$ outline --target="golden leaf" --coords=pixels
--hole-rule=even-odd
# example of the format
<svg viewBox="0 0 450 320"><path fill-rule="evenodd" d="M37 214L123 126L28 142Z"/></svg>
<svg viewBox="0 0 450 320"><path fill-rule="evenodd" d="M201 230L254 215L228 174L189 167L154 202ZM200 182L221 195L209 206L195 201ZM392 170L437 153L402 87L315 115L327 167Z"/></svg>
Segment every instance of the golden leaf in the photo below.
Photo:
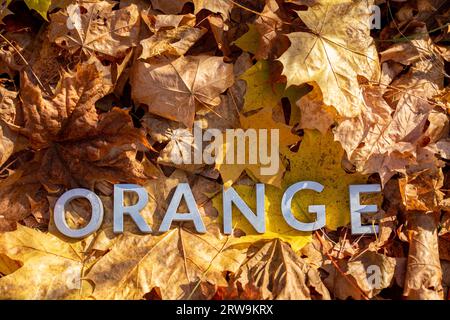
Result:
<svg viewBox="0 0 450 320"><path fill-rule="evenodd" d="M199 234L192 228L192 224L178 224L173 226L171 230L163 234L147 235L137 235L126 232L115 239L113 245L109 247L109 251L92 267L87 276L95 285L94 297L98 299L141 299L154 288L158 288L163 299L173 299L210 298L213 292L206 295L199 289L199 285L204 282L222 286L226 285L224 270L235 272L245 256L240 249L228 248L229 238L220 234L220 226L216 218L208 211L213 209L208 204L209 198L205 193L216 188L209 183L207 179L199 178L192 188L194 196L197 201L200 213L207 229L207 233ZM142 213L145 217L147 212L152 212L151 225L154 231L158 226L167 208L167 203L172 190L181 182L187 181L185 175L180 171L176 171L168 178L161 176L156 180L149 181L146 186L151 200Z"/></svg>
<svg viewBox="0 0 450 320"><path fill-rule="evenodd" d="M225 186L229 187L235 182L244 171L255 177L260 182L265 183L280 187L284 170L286 170L280 160L279 163L279 168L276 174L270 175L261 174L261 169L263 166L258 158L256 164L249 163L250 142L246 141L245 145L246 159L246 164L230 164L226 163L227 152L236 152L230 148L231 142L226 139L225 133L222 141L224 141L222 158L216 163L216 167L221 175ZM295 144L300 138L293 134L290 127L282 123L277 122L273 120L271 107L267 107L253 115L248 117L241 116L240 121L243 129L256 129L259 134L259 129L267 129L267 145L271 146L271 133L270 129L279 129L279 137L281 144L280 152L286 152L289 146Z"/></svg>
<svg viewBox="0 0 450 320"><path fill-rule="evenodd" d="M312 82L317 82L323 94L325 104L335 107L340 114L347 117L353 117L359 115L363 106L357 75L363 76L369 80L378 80L380 71L377 52L370 34L369 18L371 13L368 5L373 1L356 1L349 3L330 5L318 5L311 8L307 11L298 11L297 14L312 32L296 32L288 35L292 46L278 59L284 66L283 73L287 78L288 86Z"/></svg>
<svg viewBox="0 0 450 320"><path fill-rule="evenodd" d="M233 5L230 0L192 0L194 4L195 8L195 15L199 12L204 9L211 11L213 13L219 13L226 19L228 18Z"/></svg>
<svg viewBox="0 0 450 320"><path fill-rule="evenodd" d="M309 89L307 85L299 87L293 86L286 89L285 84L277 83L274 78L276 71L275 66L268 61L260 60L239 77L247 82L246 92L244 97L245 101L242 112L246 112L256 110L267 107L275 108L276 106L281 104L281 99L285 97L289 99L293 105L301 97L308 93Z"/></svg>
<svg viewBox="0 0 450 320"><path fill-rule="evenodd" d="M82 299L89 293L90 286L83 281L83 274L87 266L82 244L78 242L72 243L63 241L53 235L47 234L19 225L16 231L0 234L0 255L6 256L10 259L21 262L22 266L7 276L0 278L0 299L26 299L30 300L43 299Z"/></svg>

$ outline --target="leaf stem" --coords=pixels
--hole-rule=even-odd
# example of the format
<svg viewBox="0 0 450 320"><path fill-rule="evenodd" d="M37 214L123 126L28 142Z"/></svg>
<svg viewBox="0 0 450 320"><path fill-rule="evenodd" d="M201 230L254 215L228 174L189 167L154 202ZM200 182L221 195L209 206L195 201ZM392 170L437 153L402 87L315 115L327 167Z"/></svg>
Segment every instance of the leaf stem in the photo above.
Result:
<svg viewBox="0 0 450 320"><path fill-rule="evenodd" d="M14 44L10 42L7 38L0 33L0 37L10 46L14 49L14 50L19 56L23 61L27 67L29 67L30 70L32 74L38 83L42 90L46 92L47 94L51 95L51 91L50 93L45 86L44 86L39 78L35 73L32 67L20 52L14 45Z"/></svg>

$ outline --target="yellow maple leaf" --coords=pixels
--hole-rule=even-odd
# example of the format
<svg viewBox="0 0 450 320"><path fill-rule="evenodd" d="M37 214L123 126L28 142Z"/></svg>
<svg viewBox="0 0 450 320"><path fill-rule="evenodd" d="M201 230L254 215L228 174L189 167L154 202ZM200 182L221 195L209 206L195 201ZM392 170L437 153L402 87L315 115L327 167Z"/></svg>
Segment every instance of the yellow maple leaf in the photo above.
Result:
<svg viewBox="0 0 450 320"><path fill-rule="evenodd" d="M289 99L293 105L299 98L308 93L309 87L305 85L301 87L291 87L286 89L286 85L281 83L274 83L271 73L272 66L270 62L265 60L262 60L257 62L254 66L248 69L241 77L241 79L245 80L247 84L243 112L253 111L265 107L274 107L280 104L283 97L285 97Z"/></svg>
<svg viewBox="0 0 450 320"><path fill-rule="evenodd" d="M222 177L225 186L229 187L237 180L244 170L258 181L278 187L281 187L282 176L285 169L280 160L279 163L279 171L274 175L265 175L261 174L261 168L263 167L259 161L259 158L257 164L250 164L248 160L249 158L249 143L246 143L246 164L228 164L225 160L227 152L225 151L222 158L216 165ZM272 107L266 107L255 114L248 117L240 116L240 121L243 129L268 129L267 140L268 148L271 144L270 136L271 137L270 129L279 129L279 140L281 144L280 152L284 153L287 149L287 146L294 144L299 140L299 137L293 134L289 126L279 122L275 122L272 117ZM231 142L227 140L225 134L223 136L224 145L223 150L229 150L229 152L233 152L236 150L229 148Z"/></svg>
<svg viewBox="0 0 450 320"><path fill-rule="evenodd" d="M33 9L39 13L44 19L48 21L47 16L47 12L49 9L52 2L51 0L24 0L27 6L31 9Z"/></svg>
<svg viewBox="0 0 450 320"><path fill-rule="evenodd" d="M264 108L257 113L251 116L246 117L241 115L240 120L242 127L246 129L268 129L266 130L274 129L278 129L280 136L280 152L284 153L288 150L288 146L292 145L299 141L299 137L291 132L291 127L283 123L277 122L272 118L273 113L272 108ZM267 142L270 143L270 140Z"/></svg>
<svg viewBox="0 0 450 320"><path fill-rule="evenodd" d="M209 232L205 234L198 234L182 227L177 227L162 235L138 235L127 233L120 236L105 256L101 257L88 273L86 277L95 283L94 297L98 299L140 299L153 288L159 288L163 299L186 299L203 297L201 290L197 290L197 285L203 281L223 286L227 284L222 270L235 271L243 258L237 259L238 252L233 249L223 249L226 245L226 238L219 239L216 235Z"/></svg>
<svg viewBox="0 0 450 320"><path fill-rule="evenodd" d="M286 154L289 164L289 168L284 177L281 190L270 185L265 188L266 233L259 235L243 216L234 207L233 212L233 226L245 232L245 236L235 239L233 243L245 243L252 242L262 239L269 239L278 238L291 244L294 250L299 250L311 240L311 233L297 231L287 224L281 212L281 201L283 194L288 187L298 182L305 181L315 181L325 186L321 194L310 190L303 190L295 195L292 202L292 212L297 219L303 222L315 222L315 214L308 213L308 205L326 205L326 227L333 230L350 223L350 216L348 186L354 184L361 184L367 182L367 177L359 174L348 174L341 168L341 161L344 151L338 142L333 141L333 135L329 130L325 136L315 130L306 130L298 153L290 152ZM234 188L246 203L255 211L256 197L255 187L240 185ZM218 195L213 201L215 207L222 213L222 195Z"/></svg>
<svg viewBox="0 0 450 320"><path fill-rule="evenodd" d="M86 297L91 288L87 282L82 281L86 265L85 257L82 242L66 242L53 235L22 226L18 224L16 231L0 234L0 255L6 256L9 260L21 262L22 266L13 272L0 279L0 299L78 299Z"/></svg>
<svg viewBox="0 0 450 320"><path fill-rule="evenodd" d="M358 116L363 106L363 101L357 77L359 75L374 81L378 80L380 72L378 54L373 40L370 36L370 5L374 1L354 1L349 3L325 4L319 4L312 7L307 11L297 11L298 15L312 32L295 32L288 35L292 46L278 59L284 66L283 73L286 77L288 87L292 85L299 85L310 82L316 82L322 90L325 105L334 106L341 115L348 117Z"/></svg>
<svg viewBox="0 0 450 320"><path fill-rule="evenodd" d="M285 89L285 84L273 84L270 73L270 62L263 60L258 62L252 67L247 70L241 77L241 79L245 80L247 84L247 88L245 96L245 100L243 112L246 112L259 109L263 107L273 107L278 104L283 96Z"/></svg>
<svg viewBox="0 0 450 320"><path fill-rule="evenodd" d="M259 45L259 39L260 35L257 29L255 24L248 24L249 29L246 33L236 40L233 43L244 51L254 54L258 51Z"/></svg>

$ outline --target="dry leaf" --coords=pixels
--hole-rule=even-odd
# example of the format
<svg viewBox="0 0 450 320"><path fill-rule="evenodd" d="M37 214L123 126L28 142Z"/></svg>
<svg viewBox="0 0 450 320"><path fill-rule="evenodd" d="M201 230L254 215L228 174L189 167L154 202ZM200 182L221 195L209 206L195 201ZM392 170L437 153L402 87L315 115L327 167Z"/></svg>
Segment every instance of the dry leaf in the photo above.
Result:
<svg viewBox="0 0 450 320"><path fill-rule="evenodd" d="M378 294L383 289L389 287L393 282L396 263L396 259L374 252L368 251L353 259L347 260L341 260L338 264L340 271L334 265L330 263L324 268L330 275L323 281L327 287L334 296L339 299L344 300L350 297L356 299L372 298ZM379 284L372 280L371 275L379 276ZM372 270L377 270L376 275Z"/></svg>
<svg viewBox="0 0 450 320"><path fill-rule="evenodd" d="M187 3L191 1L189 0L173 0L169 1L165 0L151 0L152 6L156 9L161 11L166 14L177 14L181 12L183 8L183 6Z"/></svg>
<svg viewBox="0 0 450 320"><path fill-rule="evenodd" d="M282 181L282 189L269 185L265 187L266 232L259 235L236 208L233 209L233 228L245 231L245 236L233 240L233 243L252 243L258 240L278 238L290 244L295 251L299 250L311 241L311 233L298 231L289 226L285 221L281 213L281 201L284 191L292 184L303 181L316 181L324 185L324 190L319 194L311 190L303 190L294 196L292 203L292 212L297 219L304 222L311 222L316 221L315 214L309 213L308 206L314 204L326 204L326 228L334 230L350 223L350 215L348 191L348 185L366 183L367 177L357 174L348 174L341 167L341 159L344 152L338 143L333 142L331 131L324 136L317 131L306 130L299 151L286 153L289 165ZM242 198L255 213L256 206L256 194L254 186L238 185L234 188ZM216 208L222 213L222 196L218 195L213 201Z"/></svg>
<svg viewBox="0 0 450 320"><path fill-rule="evenodd" d="M365 0L157 0L21 1L0 0L0 299L402 299L434 299L449 298L449 177L450 92L447 79L449 58L449 12L445 0ZM247 163L235 165L211 161L195 164L181 159L194 150L195 120L205 133L209 128L224 136L228 129L280 130L279 151L270 157L277 169L267 176L269 164L249 163L249 155L259 154L258 149L246 149ZM87 188L100 196L105 213L99 230L80 241L71 239L58 232L51 214L56 201L64 191L77 187ZM255 183L265 183L266 234L258 234L236 207L233 211L233 235L223 235L222 188L232 185L249 207L255 212ZM150 202L139 212L154 233L143 234L131 218L124 218L125 234L113 233L115 183L132 183L144 186ZM315 233L299 232L287 224L280 211L283 192L295 182L313 180L325 186L321 193L303 190L294 196L291 211L299 221L314 222L317 215L308 213L308 205L326 205L326 226ZM363 196L363 203L377 205L379 212L364 216L363 224L378 223L379 235L351 236L348 185L380 182L383 186L382 194ZM175 188L182 182L190 185L207 234L197 233L192 222L174 222L167 233L158 232ZM92 218L91 207L86 199L74 199L64 207L68 226L81 229ZM128 191L124 196L124 206L135 205L139 195ZM187 207L183 201L177 211L186 213ZM203 152L211 141L202 141ZM373 25L381 17L381 29Z"/></svg>
<svg viewBox="0 0 450 320"><path fill-rule="evenodd" d="M6 233L0 235L0 254L4 255L13 260L21 262L22 266L12 273L0 279L0 299L24 299L31 300L46 299L50 300L59 299L81 299L90 289L84 285L83 274L86 267L85 256L82 245L78 243L71 243L63 241L52 235L21 226L15 231Z"/></svg>
<svg viewBox="0 0 450 320"><path fill-rule="evenodd" d="M379 67L377 51L370 36L369 23L370 12L368 6L372 1L357 1L349 3L332 5L318 5L311 8L307 11L297 11L298 15L312 32L296 32L288 35L292 46L278 59L284 66L283 73L287 78L287 86L298 85L310 82L316 82L322 91L325 104L335 107L342 116L351 117L358 116L361 112L363 105L357 75L363 76L369 80L378 80L379 74Z"/></svg>
<svg viewBox="0 0 450 320"><path fill-rule="evenodd" d="M279 160L279 168L276 174L261 174L261 168L268 167L261 163L259 157L256 164L250 164L248 160L247 164L228 164L226 161L227 153L236 151L228 147L231 145L224 134L223 139L223 151L222 158L216 160L216 167L221 174L225 186L230 186L237 180L244 170L253 176L260 182L280 187L284 170L283 164ZM241 125L244 130L251 129L268 129L267 138L267 144L271 145L271 129L275 129L279 130L279 141L283 142L279 148L281 153L287 152L288 146L293 145L299 140L299 137L294 135L288 125L274 121L271 108L264 108L254 115L247 117L240 116ZM250 145L246 142L246 160L249 159Z"/></svg>
<svg viewBox="0 0 450 320"><path fill-rule="evenodd" d="M232 2L228 0L219 0L221 1L213 0L192 0L194 4L195 8L195 12L196 14L202 10L204 9L207 10L211 11L213 13L220 13L224 18L224 19L228 18L231 10L233 6Z"/></svg>
<svg viewBox="0 0 450 320"><path fill-rule="evenodd" d="M223 270L235 272L244 257L242 251L238 249L228 248L228 237L220 235L216 218L204 211L200 210L208 230L206 234L197 234L190 225L178 225L162 235L139 235L128 233L120 235L108 253L101 258L88 273L87 278L93 281L95 285L94 297L98 299L141 299L154 288L158 288L163 299L173 299L210 298L204 296L197 286L200 282L208 282L214 285L226 286ZM153 229L157 229L167 208L167 202L172 189L185 179L180 172L176 172L168 179L161 177L157 180L153 180L146 187L152 200L144 211L151 210L154 218L151 224ZM204 207L209 199L204 193L213 191L201 178L192 188L199 207ZM156 209L152 206L157 203Z"/></svg>
<svg viewBox="0 0 450 320"><path fill-rule="evenodd" d="M313 91L303 97L297 101L297 105L300 110L300 118L299 125L301 129L315 129L319 130L322 134L326 134L329 129L334 122L336 115L334 108L327 106L323 104L323 98L319 88L315 86ZM298 119L293 119L294 122Z"/></svg>
<svg viewBox="0 0 450 320"><path fill-rule="evenodd" d="M418 212L408 212L410 246L409 251L407 270L403 295L408 299L440 300L443 298L442 279L442 272L439 257L438 245L437 226L436 220L433 214L426 214Z"/></svg>
<svg viewBox="0 0 450 320"><path fill-rule="evenodd" d="M109 1L99 1L97 2L84 2L80 4L71 4L65 9L50 15L51 25L50 23L49 36L50 40L68 51L72 54L79 50L88 55L95 54L108 58L113 58L124 57L127 50L137 44L139 33L140 18L138 8L135 4L114 11L115 2Z"/></svg>
<svg viewBox="0 0 450 320"><path fill-rule="evenodd" d="M41 166L38 174L43 184L52 190L57 190L60 186L70 187L79 186L92 187L96 181L104 179L114 183L121 181L126 182L137 182L145 180L142 165L136 161L135 157L137 149L143 149L148 146L147 141L141 131L133 127L130 117L125 110L114 109L110 112L98 115L94 104L103 95L103 88L95 65L82 65L73 73L64 74L60 84L59 89L53 97L44 97L40 89L32 84L25 75L21 93L21 97L25 107L24 111L25 123L22 133L30 139L32 147L36 150Z"/></svg>
<svg viewBox="0 0 450 320"><path fill-rule="evenodd" d="M170 16L150 16L151 21L151 29L155 34L148 38L141 41L142 49L141 59L147 59L164 54L174 56L180 56L185 54L207 31L206 29L193 27L195 26L195 16L191 15Z"/></svg>
<svg viewBox="0 0 450 320"><path fill-rule="evenodd" d="M150 112L166 118L180 122L191 128L193 124L196 108L203 108L211 109L220 104L220 94L233 85L234 81L232 65L224 63L222 58L202 56L183 56L175 60L154 65L143 62L137 62L132 78L132 91L134 102L146 104Z"/></svg>
<svg viewBox="0 0 450 320"><path fill-rule="evenodd" d="M249 248L247 260L242 264L237 272L232 279L246 290L255 291L261 299L298 300L311 300L311 287L320 294L322 299L330 299L328 291L321 281L317 270L310 266L291 249L289 245L280 240L277 239L269 241L261 241L257 242Z"/></svg>

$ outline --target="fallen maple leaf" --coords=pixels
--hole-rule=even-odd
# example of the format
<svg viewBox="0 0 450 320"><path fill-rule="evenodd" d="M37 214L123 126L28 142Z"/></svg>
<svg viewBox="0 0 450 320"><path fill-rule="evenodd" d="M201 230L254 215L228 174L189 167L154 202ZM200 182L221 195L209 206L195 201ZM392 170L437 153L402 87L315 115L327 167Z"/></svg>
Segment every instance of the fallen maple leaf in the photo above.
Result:
<svg viewBox="0 0 450 320"><path fill-rule="evenodd" d="M29 8L32 9L33 9L39 13L45 20L49 20L47 18L47 12L51 6L52 0L24 0L24 1Z"/></svg>
<svg viewBox="0 0 450 320"><path fill-rule="evenodd" d="M10 125L14 126L18 117L17 115L16 106L18 103L17 92L12 91L5 89L7 88L0 87L0 167L4 164L13 153L20 150L19 145L15 143L19 135L11 129Z"/></svg>
<svg viewBox="0 0 450 320"><path fill-rule="evenodd" d="M425 169L421 171L406 172L406 176L399 180L400 189L405 207L408 211L431 212L435 212L439 209L443 196L443 192L439 190L443 187L444 176L441 168L437 169Z"/></svg>
<svg viewBox="0 0 450 320"><path fill-rule="evenodd" d="M256 164L249 163L250 142L246 143L246 164L240 164L235 163L227 164L226 159L228 152L233 153L237 151L230 148L231 143L227 139L224 133L223 138L224 143L223 148L224 151L221 159L217 159L216 166L222 177L225 186L230 187L239 177L245 171L255 177L258 181L279 187L281 186L282 177L285 170L283 164L279 160L279 168L276 174L261 174L261 168L268 167L261 164L260 159L258 159ZM288 146L293 145L300 139L291 132L291 127L282 123L274 121L272 114L272 108L268 107L261 110L257 113L248 117L240 116L241 125L244 130L251 129L267 129L267 145L271 145L271 129L279 129L280 152L287 152Z"/></svg>
<svg viewBox="0 0 450 320"><path fill-rule="evenodd" d="M112 10L116 3L109 1L99 1L97 2L84 2L80 4L71 4L65 9L50 15L50 24L49 35L50 41L54 42L71 53L81 50L87 55L96 54L106 58L119 58L124 57L127 50L137 44L140 27L140 19L137 6L133 4L117 10Z"/></svg>
<svg viewBox="0 0 450 320"><path fill-rule="evenodd" d="M410 244L407 270L403 294L408 299L424 299L441 300L443 297L442 280L442 272L439 257L437 230L437 225L436 220L433 214L428 214L417 212L410 212L408 216L409 226L410 231L409 236Z"/></svg>
<svg viewBox="0 0 450 320"><path fill-rule="evenodd" d="M23 169L18 170L5 179L0 182L0 231L10 231L16 229L16 223L25 219L33 214L38 222L44 224L48 223L49 217L48 211L49 207L48 203L45 197L46 193L39 180L38 175L39 164L35 163L27 163L27 166Z"/></svg>
<svg viewBox="0 0 450 320"><path fill-rule="evenodd" d="M246 81L247 85L245 97L245 102L243 112L246 112L259 109L263 107L273 107L280 103L280 101L283 96L286 87L282 84L277 84L272 80L271 73L271 64L268 62L263 60L258 62L244 73L240 78Z"/></svg>
<svg viewBox="0 0 450 320"><path fill-rule="evenodd" d="M152 6L156 9L161 11L166 14L177 14L181 12L183 8L183 6L187 3L191 1L189 0L173 0L169 1L165 0L151 0Z"/></svg>
<svg viewBox="0 0 450 320"><path fill-rule="evenodd" d="M141 41L142 49L141 59L147 59L164 54L175 56L180 56L185 54L207 31L205 28L195 28L195 16L191 15L182 15L160 16L150 16L148 25L155 34L148 38Z"/></svg>
<svg viewBox="0 0 450 320"><path fill-rule="evenodd" d="M287 78L287 86L296 85L311 82L316 82L322 90L325 105L334 106L341 115L348 117L353 117L359 115L363 107L357 75L363 76L369 80L379 80L379 71L378 54L370 34L369 18L370 14L367 1L357 1L348 3L332 5L319 5L311 7L308 11L297 11L298 15L312 32L297 32L288 34L292 46L278 59L284 66L283 73Z"/></svg>
<svg viewBox="0 0 450 320"><path fill-rule="evenodd" d="M15 261L19 261L23 265L10 274L0 278L0 299L25 299L29 300L36 299L82 299L89 290L89 286L86 282L82 281L87 263L85 259L87 256L81 242L72 243L64 241L52 235L19 225L16 231L0 234L0 253Z"/></svg>
<svg viewBox="0 0 450 320"><path fill-rule="evenodd" d="M0 298L11 299L321 299L371 299L400 298L401 290L408 299L440 299L449 295L449 173L445 165L450 156L449 127L450 93L447 80L449 56L446 0L397 1L317 0L156 0L96 1L2 0L0 10ZM200 122L202 130L253 129L280 129L280 152L273 155L280 165L271 176L261 174L270 165L244 164L175 163L194 148L193 120ZM56 229L51 212L60 194L73 187L87 188L99 195L104 207L103 223L97 231L80 241L69 240ZM233 208L233 235L222 235L221 198L222 188L232 185L254 212L256 182L265 183L266 234L258 234L238 210ZM125 234L114 234L114 183L136 183L145 187L150 202L139 213L154 232L143 235L132 219L124 219ZM363 223L378 219L378 237L350 235L348 184L376 183L380 175L384 196L364 197L362 202L379 206L378 214L364 216ZM323 193L301 190L292 200L292 211L298 221L315 222L316 215L308 213L308 205L326 205L326 226L314 234L297 231L287 224L281 213L281 197L288 186L303 180L315 180L324 186ZM167 233L157 233L176 185L189 182L207 234L198 234L191 222L174 222ZM91 207L86 199L74 199L65 205L66 222L73 229L83 228L91 218ZM135 205L139 195L128 191L124 196L123 206ZM380 19L382 30L372 30L376 23ZM181 203L178 212L186 212L186 203Z"/></svg>
<svg viewBox="0 0 450 320"><path fill-rule="evenodd" d="M281 35L289 32L288 25L285 21L289 21L286 13L275 0L268 0L263 10L256 20L255 23L255 27L259 35L257 38L259 39L257 49L255 53L255 58L259 60L267 59L270 57L278 57L290 46L287 37Z"/></svg>
<svg viewBox="0 0 450 320"><path fill-rule="evenodd" d="M227 0L192 0L194 4L195 8L195 15L199 12L204 9L211 11L213 13L219 13L226 19L229 17L231 9L232 9L233 5L231 1Z"/></svg>
<svg viewBox="0 0 450 320"><path fill-rule="evenodd" d="M180 227L178 227L160 236L146 235L148 236L125 234L111 247L109 252L98 261L88 273L87 278L94 282L95 286L94 297L98 299L140 299L153 288L159 288L163 299L204 298L201 292L195 288L201 282L208 282L219 285L227 285L222 272L225 268L233 272L240 262L234 258L233 250L224 249L225 240L219 241L211 234L199 235Z"/></svg>
<svg viewBox="0 0 450 320"><path fill-rule="evenodd" d="M169 1L163 0L151 0L154 8L158 9L167 14L176 14L180 13L186 3L194 3L195 10L194 13L196 14L204 9L212 12L213 13L219 13L225 18L227 18L232 7L232 3L228 0L173 0Z"/></svg>
<svg viewBox="0 0 450 320"><path fill-rule="evenodd" d="M397 45L382 54L383 60L392 59L413 66L408 73L394 81L391 85L383 84L379 86L366 86L363 90L365 105L360 115L355 118L344 119L335 131L336 140L340 141L346 151L349 158L356 166L358 171L368 174L378 172L384 185L396 172L405 173L407 166L415 164L419 158L419 153L424 151L426 147L432 147L435 138L425 131L430 119L434 105L428 100L439 94L443 81L443 60L437 56L430 44L428 35L421 35L411 43ZM435 125L441 128L446 124L440 120ZM428 157L424 157L425 161L430 161ZM401 52L398 56L395 52Z"/></svg>
<svg viewBox="0 0 450 320"><path fill-rule="evenodd" d="M3 18L7 16L8 15L12 14L12 11L9 10L8 7L11 2L11 0L5 0L7 1L3 1L0 5L0 23L4 22L3 21Z"/></svg>
<svg viewBox="0 0 450 320"><path fill-rule="evenodd" d="M311 300L311 288L318 292L322 299L331 299L327 289L321 281L319 271L308 265L300 256L296 254L288 244L278 239L267 241L258 241L249 248L247 260L241 266L232 279L233 284L242 286L245 291L250 290L258 293L259 299L296 300Z"/></svg>
<svg viewBox="0 0 450 320"><path fill-rule="evenodd" d="M29 138L33 149L39 151L37 156L41 163L39 173L42 183L54 190L61 186L71 187L76 186L85 186L92 187L96 181L105 179L113 183L121 181L133 181L138 182L146 179L141 165L135 160L136 150L149 147L145 137L140 130L135 129L127 112L119 109L114 109L110 112L98 115L94 104L104 93L99 73L93 63L78 66L76 72L64 74L58 90L54 96L44 98L41 89L33 84L24 76L21 95L24 106L25 125L21 132Z"/></svg>
<svg viewBox="0 0 450 320"><path fill-rule="evenodd" d="M396 259L388 256L371 251L368 251L348 260L340 260L338 264L339 271L330 261L322 268L329 273L324 282L332 294L338 299L345 300L349 298L357 299L372 298L378 294L382 289L390 287L393 281L397 263Z"/></svg>
<svg viewBox="0 0 450 320"><path fill-rule="evenodd" d="M196 233L189 224L174 225L167 233L159 235L137 235L126 233L120 236L109 249L108 253L99 259L97 263L92 267L87 276L95 285L94 297L98 299L140 299L154 288L159 288L163 299L175 299L208 298L197 287L205 281L215 285L225 286L226 282L223 271L227 270L235 272L245 256L242 251L238 249L228 248L228 237L220 235L220 227L216 218L205 212L207 203L210 199L203 193L213 191L206 179L199 179L192 189L200 208L200 212L206 224L208 231L204 234ZM146 185L151 200L144 212L152 211L153 218L150 222L153 228L157 228L167 209L167 201L172 190L181 182L185 182L186 176L180 172L176 171L168 178L162 176Z"/></svg>
<svg viewBox="0 0 450 320"><path fill-rule="evenodd" d="M307 212L307 207L313 203L320 203L326 205L327 218L326 225L328 229L334 230L339 227L347 225L350 221L350 214L348 192L348 185L363 184L367 182L367 177L357 173L353 174L345 172L341 165L341 162L344 151L338 143L334 142L331 132L329 130L325 136L314 130L305 130L305 135L300 146L298 153L294 153L286 154L289 161L289 170L283 181L285 187L301 181L316 181L320 183L324 186L324 190L319 194L313 191L303 191L294 197L293 202L293 212Z"/></svg>
<svg viewBox="0 0 450 320"><path fill-rule="evenodd" d="M245 102L243 107L242 112L246 112L268 107L274 108L281 103L282 98L288 98L291 102L293 104L301 97L309 92L308 86L294 87L286 88L286 85L282 83L277 83L274 78L275 78L276 67L268 61L263 60L256 63L256 64L244 72L240 77L241 79L246 81L247 86L244 98Z"/></svg>
<svg viewBox="0 0 450 320"><path fill-rule="evenodd" d="M232 65L224 63L222 58L218 57L198 56L182 56L175 60L154 65L137 61L132 77L132 94L135 102L146 104L149 112L185 124L187 128L191 128L193 124L196 108L206 108L210 110L220 104L220 94L233 85L234 81L233 69Z"/></svg>
<svg viewBox="0 0 450 320"><path fill-rule="evenodd" d="M326 134L327 132L335 121L336 116L336 112L334 108L327 106L323 104L323 99L322 94L320 90L317 86L314 86L313 90L308 94L299 99L296 104L300 110L300 120L293 117L292 122L298 122L301 129L315 129L319 130L322 134Z"/></svg>

